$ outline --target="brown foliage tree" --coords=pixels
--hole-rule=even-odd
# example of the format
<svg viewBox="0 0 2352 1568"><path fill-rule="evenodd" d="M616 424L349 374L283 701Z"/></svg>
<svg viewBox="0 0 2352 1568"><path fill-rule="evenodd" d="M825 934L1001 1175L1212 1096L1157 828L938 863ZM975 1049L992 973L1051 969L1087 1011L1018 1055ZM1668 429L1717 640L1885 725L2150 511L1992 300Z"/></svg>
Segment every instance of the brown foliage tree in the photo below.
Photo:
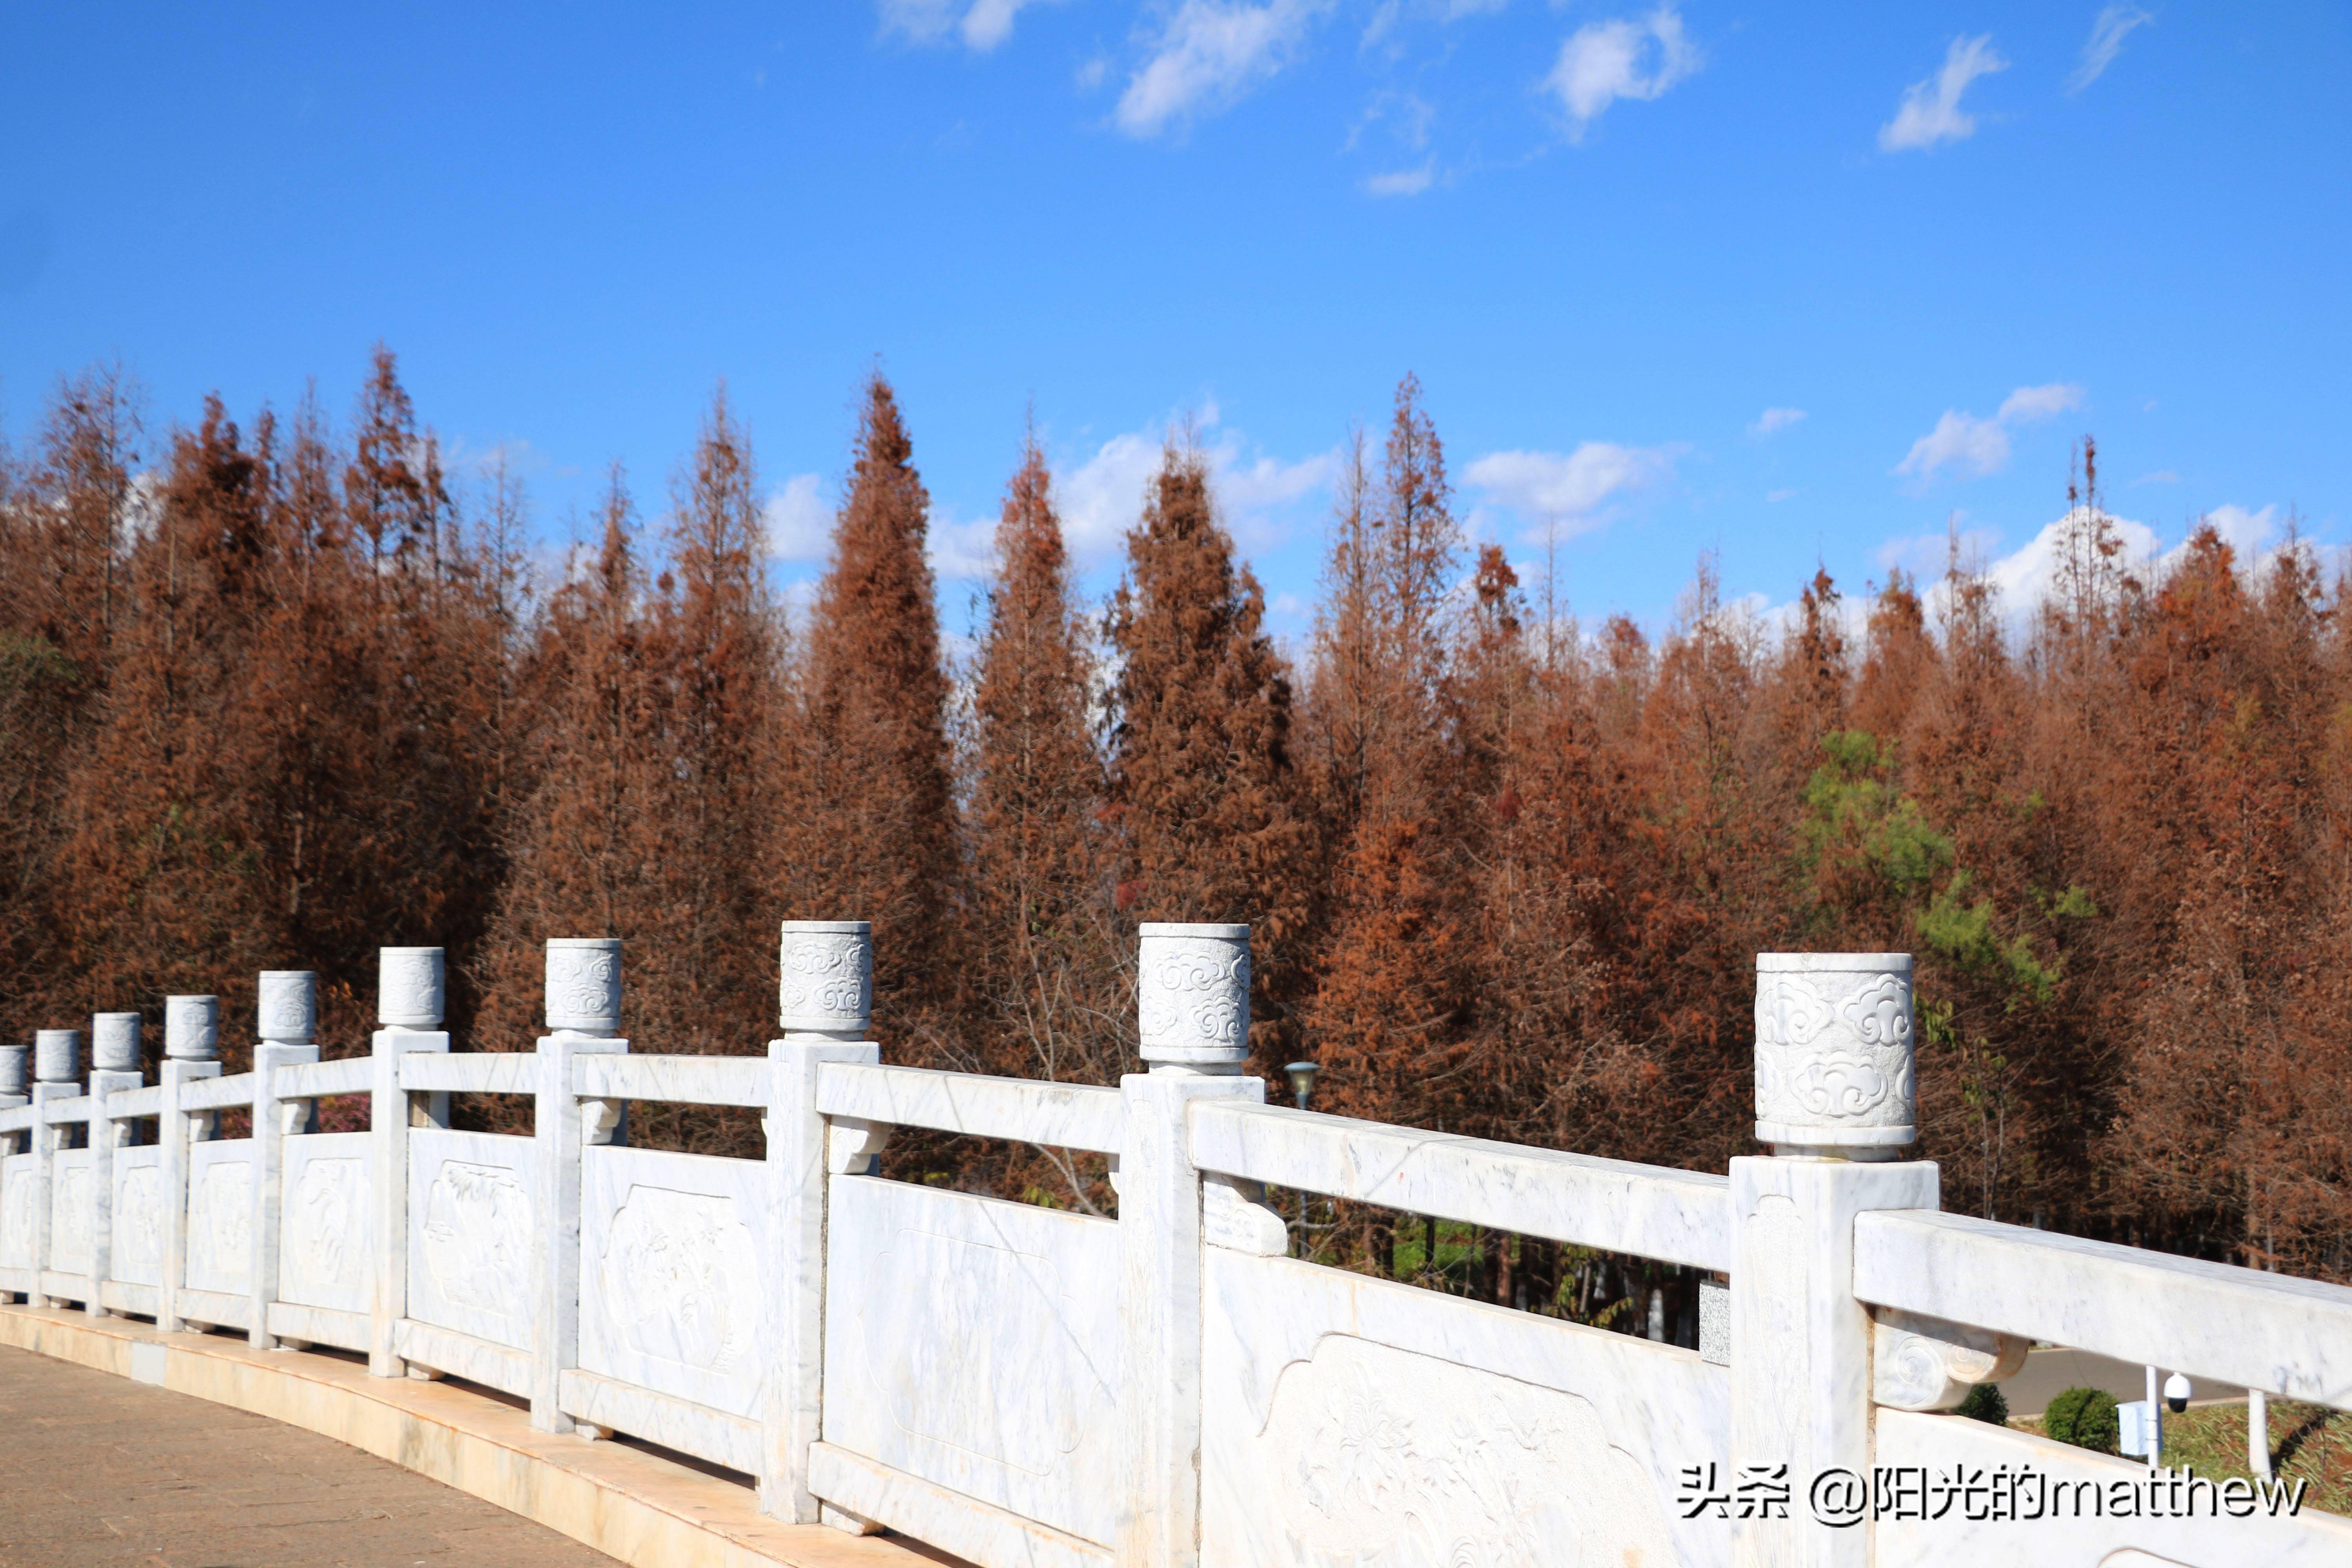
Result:
<svg viewBox="0 0 2352 1568"><path fill-rule="evenodd" d="M1107 831L1097 820L1104 779L1091 720L1091 651L1069 582L1069 567L1043 453L1032 439L1006 495L997 534L998 571L988 593L972 700L970 919L982 1038L978 1053L992 1072L1108 1085L1132 1067L1132 997L1120 952L1128 935L1111 903L1116 864Z"/></svg>
<svg viewBox="0 0 2352 1568"><path fill-rule="evenodd" d="M1291 688L1282 661L1263 629L1263 592L1246 567L1235 568L1232 541L1215 518L1205 459L1195 447L1171 442L1148 491L1141 524L1127 535L1128 571L1111 604L1106 633L1120 664L1112 700L1108 793L1126 845L1118 906L1137 920L1253 922L1254 1047L1276 1067L1296 1035L1289 1022L1307 933L1307 884L1315 846L1291 758Z"/></svg>
<svg viewBox="0 0 2352 1568"><path fill-rule="evenodd" d="M878 372L868 381L848 490L836 524L833 555L818 592L799 674L803 714L790 756L790 795L777 826L776 889L787 918L871 920L874 927L876 1034L905 1060L945 1060L956 1047L953 1019L961 985L949 915L960 868L946 718L948 683L941 658L933 577L925 552L929 504L894 393Z"/></svg>

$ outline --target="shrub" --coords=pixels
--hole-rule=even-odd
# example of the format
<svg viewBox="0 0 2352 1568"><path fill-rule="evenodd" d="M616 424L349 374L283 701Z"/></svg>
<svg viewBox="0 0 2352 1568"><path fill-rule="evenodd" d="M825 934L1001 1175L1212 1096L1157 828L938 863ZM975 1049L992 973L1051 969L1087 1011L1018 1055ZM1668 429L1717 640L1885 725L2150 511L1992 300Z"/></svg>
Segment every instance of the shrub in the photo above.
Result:
<svg viewBox="0 0 2352 1568"><path fill-rule="evenodd" d="M2007 1426L2010 1405L1997 1384L1985 1383L1974 1385L1961 1404L1955 1408L1958 1415L1998 1426Z"/></svg>
<svg viewBox="0 0 2352 1568"><path fill-rule="evenodd" d="M2116 1397L2099 1389L2077 1386L2063 1391L2050 1401L2043 1418L2044 1431L2052 1437L2102 1453L2118 1453L2119 1429Z"/></svg>

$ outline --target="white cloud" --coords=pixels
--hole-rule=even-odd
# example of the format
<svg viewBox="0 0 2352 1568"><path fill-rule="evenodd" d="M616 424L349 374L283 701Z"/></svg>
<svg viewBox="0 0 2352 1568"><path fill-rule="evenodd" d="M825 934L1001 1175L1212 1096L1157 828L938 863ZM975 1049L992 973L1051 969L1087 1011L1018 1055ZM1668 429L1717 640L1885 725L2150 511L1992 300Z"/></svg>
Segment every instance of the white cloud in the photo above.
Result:
<svg viewBox="0 0 2352 1568"><path fill-rule="evenodd" d="M2153 15L2136 5L2112 3L2100 10L2083 51L2081 61L2070 83L2069 91L2077 93L2096 80L2115 60L2126 37L2136 28L2154 22Z"/></svg>
<svg viewBox="0 0 2352 1568"><path fill-rule="evenodd" d="M2084 389L2074 384L2047 384L2043 385L2016 388L2004 399L1995 417L2004 425L2039 420L2074 410L2081 405Z"/></svg>
<svg viewBox="0 0 2352 1568"><path fill-rule="evenodd" d="M2010 62L1992 48L1990 35L1953 39L1939 74L1907 87L1896 117L1880 129L1877 143L1883 152L1929 149L1944 142L1963 140L1975 133L1976 119L1961 110L1958 103L1966 89L1977 78L2007 69Z"/></svg>
<svg viewBox="0 0 2352 1568"><path fill-rule="evenodd" d="M1799 493L1798 489L1783 488L1768 492L1765 499L1769 505L1795 499Z"/></svg>
<svg viewBox="0 0 2352 1568"><path fill-rule="evenodd" d="M1076 464L1056 466L1054 496L1068 549L1081 574L1117 559L1127 533L1139 521L1147 489L1160 468L1170 427L1164 426L1116 435ZM1328 452L1288 462L1258 451L1241 432L1222 427L1213 403L1195 416L1194 429L1209 461L1214 494L1224 523L1245 546L1276 543L1286 535L1301 504L1328 488L1336 470L1337 455Z"/></svg>
<svg viewBox="0 0 2352 1568"><path fill-rule="evenodd" d="M919 43L939 42L953 32L966 47L979 52L990 52L1010 37L1019 11L1046 0L971 0L968 6L963 0L877 0L885 33L898 32Z"/></svg>
<svg viewBox="0 0 2352 1568"><path fill-rule="evenodd" d="M1433 159L1415 168L1398 171L1370 176L1363 184L1368 194L1377 196L1411 196L1423 194L1435 179Z"/></svg>
<svg viewBox="0 0 2352 1568"><path fill-rule="evenodd" d="M927 555L936 578L941 582L975 582L986 579L994 569L997 519L993 514L966 521L950 506L934 505L927 522Z"/></svg>
<svg viewBox="0 0 2352 1568"><path fill-rule="evenodd" d="M1151 43L1150 57L1131 77L1113 115L1120 131L1145 139L1229 105L1291 62L1324 0L1270 0L1259 5L1231 0L1183 0Z"/></svg>
<svg viewBox="0 0 2352 1568"><path fill-rule="evenodd" d="M761 507L766 556L773 563L822 563L829 554L834 518L833 509L820 497L818 474L795 475L766 499Z"/></svg>
<svg viewBox="0 0 2352 1568"><path fill-rule="evenodd" d="M1580 141L1587 127L1618 99L1651 100L1697 70L1705 63L1701 53L1686 39L1680 16L1673 7L1663 5L1641 20L1618 18L1584 25L1566 40L1543 88L1558 97L1570 117L1570 140Z"/></svg>
<svg viewBox="0 0 2352 1568"><path fill-rule="evenodd" d="M1098 55L1089 58L1080 66L1075 75L1076 85L1081 92L1091 92L1098 89L1108 78L1111 64L1108 57Z"/></svg>
<svg viewBox="0 0 2352 1568"><path fill-rule="evenodd" d="M2072 383L2015 388L1990 419L1948 408L1929 433L1916 440L1894 473L1910 476L1923 487L1946 469L1955 470L1960 477L1979 477L1999 471L2007 465L2011 452L2010 435L2012 426L2050 417L2080 406L2084 389Z"/></svg>
<svg viewBox="0 0 2352 1568"><path fill-rule="evenodd" d="M1777 406L1767 408L1749 427L1750 434L1759 437L1769 436L1780 430L1793 426L1806 418L1806 411L1799 408Z"/></svg>
<svg viewBox="0 0 2352 1568"><path fill-rule="evenodd" d="M1603 441L1586 441L1569 453L1514 450L1493 453L1475 459L1464 471L1465 478L1493 503L1518 515L1532 529L1548 525L1559 538L1597 529L1608 521L1614 502L1635 491L1669 479L1682 447L1635 447Z"/></svg>
<svg viewBox="0 0 2352 1568"><path fill-rule="evenodd" d="M2179 477L2175 471L2168 469L2158 469L2147 474L2133 481L2135 487L2152 483L2173 484L2179 482Z"/></svg>

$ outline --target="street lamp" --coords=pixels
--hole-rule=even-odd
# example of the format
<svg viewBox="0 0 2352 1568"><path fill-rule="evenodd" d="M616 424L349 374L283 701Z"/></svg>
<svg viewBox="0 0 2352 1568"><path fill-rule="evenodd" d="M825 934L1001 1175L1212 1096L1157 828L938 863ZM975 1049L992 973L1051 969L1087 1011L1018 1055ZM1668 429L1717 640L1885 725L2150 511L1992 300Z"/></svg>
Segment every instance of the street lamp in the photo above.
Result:
<svg viewBox="0 0 2352 1568"><path fill-rule="evenodd" d="M1315 1061L1295 1061L1286 1065L1284 1070L1295 1098L1297 1105L1302 1110L1306 1109L1319 1067Z"/></svg>

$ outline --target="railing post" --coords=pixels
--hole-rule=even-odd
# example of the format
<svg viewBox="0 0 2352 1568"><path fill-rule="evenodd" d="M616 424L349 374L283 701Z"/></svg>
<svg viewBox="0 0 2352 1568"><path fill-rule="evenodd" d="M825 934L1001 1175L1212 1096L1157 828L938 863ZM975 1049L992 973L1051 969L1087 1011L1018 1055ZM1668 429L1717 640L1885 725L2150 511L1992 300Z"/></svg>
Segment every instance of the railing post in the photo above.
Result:
<svg viewBox="0 0 2352 1568"><path fill-rule="evenodd" d="M1867 1489L1872 1468L1873 1321L1852 1292L1854 1215L1865 1210L1937 1207L1937 1168L1930 1162L1895 1163L1916 1136L1911 958L1906 954L1764 954L1757 956L1756 1138L1773 1146L1773 1156L1733 1158L1729 1176L1737 1239L1730 1289L1731 1489L1756 1516L1733 1520L1733 1561L1740 1568L1866 1568L1872 1556L1871 1527L1836 1528L1817 1518L1811 1503L1817 1478L1841 1470Z"/></svg>
<svg viewBox="0 0 2352 1568"><path fill-rule="evenodd" d="M407 1133L413 1122L434 1120L438 1099L440 1120L446 1121L446 1098L410 1093L400 1087L400 1058L412 1052L447 1052L449 1037L439 1029L445 1011L444 952L438 947L380 948L378 1028L372 1036L371 1114L369 1152L373 1266L368 1354L370 1375L400 1378L407 1370L396 1349L398 1325L405 1314L407 1244Z"/></svg>
<svg viewBox="0 0 2352 1568"><path fill-rule="evenodd" d="M530 1394L532 1426L541 1431L570 1431L575 1425L561 1409L561 1375L578 1364L583 1147L610 1141L618 1128L618 1107L610 1101L582 1101L572 1089L572 1063L580 1054L626 1053L629 1042L620 1037L622 989L620 938L551 939L545 949L545 1011L551 1036L538 1039L539 1066L534 1129L537 1187L543 1215L532 1250L533 1373Z"/></svg>
<svg viewBox="0 0 2352 1568"><path fill-rule="evenodd" d="M249 1343L257 1349L278 1349L278 1341L268 1326L269 1306L278 1299L285 1138L306 1129L312 1103L304 1100L280 1100L276 1078L281 1066L319 1061L320 1052L314 1042L318 1014L317 976L311 972L261 972L258 980L252 1122L254 1179L251 1187Z"/></svg>
<svg viewBox="0 0 2352 1568"><path fill-rule="evenodd" d="M0 1110L19 1109L28 1103L30 1047L22 1045L0 1046ZM28 1148L33 1140L28 1135L13 1132L0 1133L0 1159L18 1153L20 1139ZM12 1300L16 1291L0 1291L0 1301ZM32 1295L29 1290L24 1293L28 1303ZM28 1284L37 1283L37 1278L26 1280ZM29 1272L37 1276L37 1268Z"/></svg>
<svg viewBox="0 0 2352 1568"><path fill-rule="evenodd" d="M173 995L167 998L165 1013L165 1058L162 1064L159 1127L163 1176L163 1253L157 1289L157 1327L170 1332L186 1327L177 1304L185 1281L190 1185L190 1144L208 1132L214 1122L211 1113L184 1111L180 1100L188 1082L219 1077L217 998L210 995Z"/></svg>
<svg viewBox="0 0 2352 1568"><path fill-rule="evenodd" d="M54 1212L58 1187L56 1157L69 1135L65 1126L52 1127L43 1119L33 1128L35 1208L32 1288L27 1302L36 1308L64 1305L62 1299L53 1299L42 1289L42 1274L51 1270L55 1244ZM77 1029L47 1029L37 1031L34 1051L36 1080L31 1089L31 1103L36 1107L80 1095L80 1035Z"/></svg>
<svg viewBox="0 0 2352 1568"><path fill-rule="evenodd" d="M1248 925L1147 923L1139 931L1138 1001L1144 1071L1120 1079L1126 1132L1115 1181L1118 1200L1124 1373L1118 1405L1123 1463L1113 1551L1118 1568L1194 1568L1199 1563L1202 1308L1202 1180L1186 1148L1186 1108L1197 1100L1234 1098L1263 1104L1264 1081L1240 1076L1247 1063L1250 977Z"/></svg>
<svg viewBox="0 0 2352 1568"><path fill-rule="evenodd" d="M96 1318L110 1315L102 1297L112 1274L113 1194L116 1179L116 1150L132 1145L136 1122L118 1120L107 1113L107 1102L113 1094L142 1086L141 1017L137 1013L112 1013L93 1016L90 1092L99 1107L89 1124L88 1145L91 1152L88 1315Z"/></svg>
<svg viewBox="0 0 2352 1568"><path fill-rule="evenodd" d="M815 1523L827 1513L808 1489L810 1456L822 1430L827 1192L832 1169L825 1122L815 1104L817 1068L825 1062L879 1063L878 1046L864 1040L871 1018L872 927L866 921L785 921L780 942L780 1037L769 1042L769 1102L765 1115L767 1243L761 1261L771 1316L763 1342L770 1348L761 1434L761 1510L789 1522ZM858 1529L861 1522L845 1516L831 1521Z"/></svg>

